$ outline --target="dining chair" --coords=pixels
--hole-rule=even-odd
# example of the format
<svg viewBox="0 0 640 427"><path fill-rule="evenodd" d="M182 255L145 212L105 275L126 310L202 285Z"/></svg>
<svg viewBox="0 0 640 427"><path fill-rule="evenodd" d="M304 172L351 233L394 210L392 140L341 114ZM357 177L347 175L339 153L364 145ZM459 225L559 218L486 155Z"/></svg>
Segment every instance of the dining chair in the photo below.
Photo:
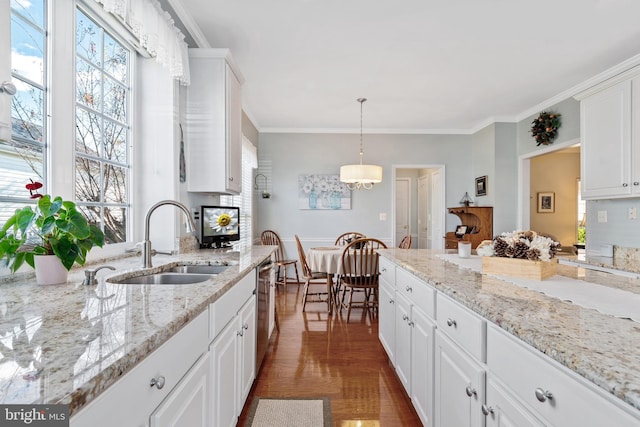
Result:
<svg viewBox="0 0 640 427"><path fill-rule="evenodd" d="M331 298L327 289L327 273L321 272L312 272L307 262L304 250L298 236L295 235L298 251L299 261L301 265L303 278L305 282L303 292L303 304L302 311L305 312L306 303L309 302L313 303L320 302L327 304L327 309L330 310ZM309 288L313 285L322 285L322 290L310 293ZM326 299L321 298L326 295ZM308 298L312 296L312 300Z"/></svg>
<svg viewBox="0 0 640 427"><path fill-rule="evenodd" d="M261 233L261 241L262 245L274 245L278 247L274 253L275 257L274 266L276 267L275 282L276 284L282 284L286 293L287 284L289 278L293 282L293 277L290 278L287 273L288 267L293 266L295 273L295 283L299 285L300 283L297 265L297 260L293 259L286 259L283 245L279 236L274 230L266 230ZM282 271L282 277L281 274L281 269Z"/></svg>
<svg viewBox="0 0 640 427"><path fill-rule="evenodd" d="M379 239L371 238L364 238L355 240L348 244L342 252L342 271L339 277L340 289L343 293L340 303L341 308L347 309L347 323L349 320L352 308L359 308L376 310L378 302L379 266L379 256L376 250L382 248L387 248L386 244ZM354 291L362 291L365 299L361 302L352 300ZM349 296L346 304L344 299L347 292Z"/></svg>
<svg viewBox="0 0 640 427"><path fill-rule="evenodd" d="M364 238L367 237L363 234L358 232L348 232L341 234L336 240L335 245L338 246L344 246L348 244L352 241L358 239Z"/></svg>
<svg viewBox="0 0 640 427"><path fill-rule="evenodd" d="M404 236L399 245L399 248L404 249L410 249L412 241L412 238L410 234L405 236Z"/></svg>

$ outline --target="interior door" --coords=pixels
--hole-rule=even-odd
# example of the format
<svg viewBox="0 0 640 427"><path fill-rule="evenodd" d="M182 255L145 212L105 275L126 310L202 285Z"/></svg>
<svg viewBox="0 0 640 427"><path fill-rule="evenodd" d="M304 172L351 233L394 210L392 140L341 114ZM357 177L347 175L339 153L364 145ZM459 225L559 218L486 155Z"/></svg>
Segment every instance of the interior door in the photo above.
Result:
<svg viewBox="0 0 640 427"><path fill-rule="evenodd" d="M418 237L417 248L421 249L430 248L430 234L431 226L430 228L431 207L429 190L430 188L430 175L421 175L418 180L418 194L417 198L418 208Z"/></svg>
<svg viewBox="0 0 640 427"><path fill-rule="evenodd" d="M410 226L410 207L411 203L410 192L410 187L411 183L410 178L396 178L396 201L395 224L395 246L397 247L404 236L411 233Z"/></svg>
<svg viewBox="0 0 640 427"><path fill-rule="evenodd" d="M442 249L444 242L444 200L442 188L442 169L436 169L431 176L431 190L430 194L431 208L431 221L430 225L431 233L431 244L429 248L434 249Z"/></svg>

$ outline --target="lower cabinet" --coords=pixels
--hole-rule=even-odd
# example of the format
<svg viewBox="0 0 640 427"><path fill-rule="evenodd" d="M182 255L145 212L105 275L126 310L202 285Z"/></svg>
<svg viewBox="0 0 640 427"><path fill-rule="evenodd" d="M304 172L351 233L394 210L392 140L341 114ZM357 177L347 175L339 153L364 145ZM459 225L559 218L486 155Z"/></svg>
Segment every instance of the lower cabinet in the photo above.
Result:
<svg viewBox="0 0 640 427"><path fill-rule="evenodd" d="M484 401L485 387L485 367L473 358L438 330L435 341L435 427L483 427L485 420L481 410Z"/></svg>
<svg viewBox="0 0 640 427"><path fill-rule="evenodd" d="M395 301L395 285L391 285L381 277L379 284L379 327L378 332L380 341L385 350L392 365L395 365L395 348L396 344L395 333L395 318L396 314Z"/></svg>
<svg viewBox="0 0 640 427"><path fill-rule="evenodd" d="M212 427L230 427L235 426L255 377L256 351L256 308L255 295L246 301L237 314L214 340L210 347L210 358L212 401Z"/></svg>
<svg viewBox="0 0 640 427"><path fill-rule="evenodd" d="M486 427L544 427L544 424L538 420L521 404L512 395L491 373L488 373L486 387L486 403L482 405L482 411L486 418Z"/></svg>

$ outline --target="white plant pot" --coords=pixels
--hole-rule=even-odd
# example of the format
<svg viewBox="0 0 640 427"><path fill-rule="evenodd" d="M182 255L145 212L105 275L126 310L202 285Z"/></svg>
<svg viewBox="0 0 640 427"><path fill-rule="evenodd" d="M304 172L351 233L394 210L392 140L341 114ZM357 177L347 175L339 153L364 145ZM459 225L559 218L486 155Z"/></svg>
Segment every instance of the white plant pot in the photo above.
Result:
<svg viewBox="0 0 640 427"><path fill-rule="evenodd" d="M54 255L37 255L33 257L37 283L41 285L61 284L67 282L68 272L58 257Z"/></svg>

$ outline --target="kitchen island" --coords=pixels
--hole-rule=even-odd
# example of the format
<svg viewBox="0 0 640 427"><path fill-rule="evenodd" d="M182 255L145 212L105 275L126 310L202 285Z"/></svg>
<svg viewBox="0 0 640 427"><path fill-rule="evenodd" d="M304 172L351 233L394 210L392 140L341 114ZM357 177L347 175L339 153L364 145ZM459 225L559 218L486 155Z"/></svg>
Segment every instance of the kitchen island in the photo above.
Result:
<svg viewBox="0 0 640 427"><path fill-rule="evenodd" d="M5 279L0 296L0 366L0 401L4 404L68 404L71 416L115 383L146 357L160 347L192 320L206 312L211 304L226 294L240 280L272 254L273 246L255 246L228 252L202 250L175 256L159 255L153 258L154 266L149 272L163 271L172 266L184 264L210 264L230 265L225 271L202 283L187 285L127 285L108 283L108 277L140 274L140 257L123 258L100 263L115 267L116 271L102 270L97 275L98 285L83 286L84 269L99 267L95 265L71 270L67 284L43 286L36 285L34 278L25 278L12 282Z"/></svg>
<svg viewBox="0 0 640 427"><path fill-rule="evenodd" d="M614 317L533 291L490 276L478 273L443 260L441 251L421 250L384 249L378 252L399 269L396 273L399 282L401 268L433 288L439 296L437 302L452 300L487 322L487 330L503 332L525 343L545 357L552 359L606 392L618 398L619 406L636 418L640 420L640 324L628 319ZM635 294L640 294L640 280L579 268L560 265L557 272L561 275ZM480 353L479 359L485 358L483 351L490 355L486 357L488 367L491 353L486 347ZM440 307L426 307L426 313L437 312ZM442 319L437 319L435 330L440 330ZM456 329L453 321L453 329L444 324L441 330ZM384 310L381 306L381 329ZM517 363L517 356L513 354L512 362ZM398 282L398 294L402 290ZM396 349L397 358L401 351Z"/></svg>

